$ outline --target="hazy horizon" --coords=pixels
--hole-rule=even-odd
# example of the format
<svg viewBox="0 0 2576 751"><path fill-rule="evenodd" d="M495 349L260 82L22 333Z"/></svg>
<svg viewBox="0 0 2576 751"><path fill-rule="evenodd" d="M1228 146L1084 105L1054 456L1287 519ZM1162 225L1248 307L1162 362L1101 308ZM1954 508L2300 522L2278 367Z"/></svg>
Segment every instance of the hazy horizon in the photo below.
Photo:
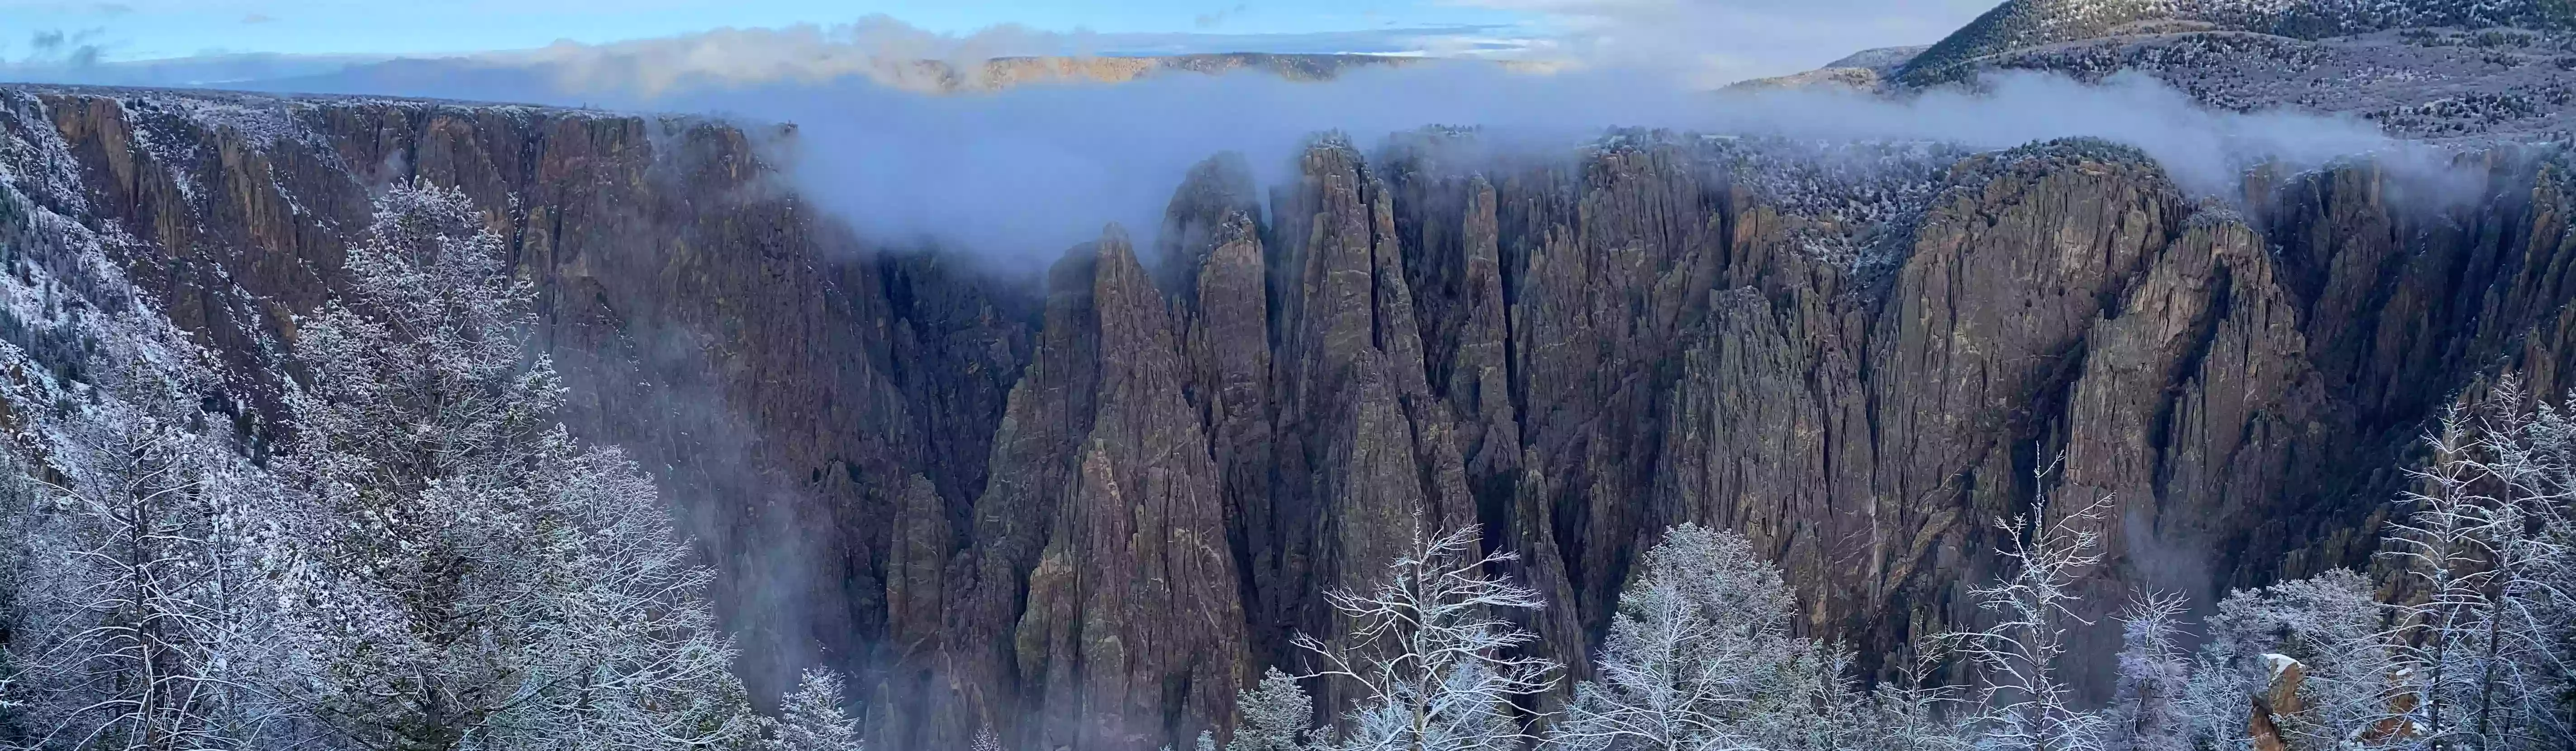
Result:
<svg viewBox="0 0 2576 751"><path fill-rule="evenodd" d="M748 0L719 8L682 2L528 4L459 0L400 24L379 24L385 5L363 0L290 3L226 0L201 3L8 0L0 3L0 27L24 30L0 41L0 77L55 83L209 84L244 79L243 63L257 62L305 73L345 63L407 59L484 58L667 41L734 32L865 36L892 34L931 44L975 45L1008 38L1016 54L1166 55L1203 53L1386 54L1468 57L1675 70L1710 84L1803 71L1863 49L1931 43L1992 5L1978 0L1941 0L1890 6L1847 0L1818 3L1760 0L1344 0L1291 4L1198 0L936 3L894 0L850 7L800 0ZM147 81L146 71L197 68L235 77Z"/></svg>

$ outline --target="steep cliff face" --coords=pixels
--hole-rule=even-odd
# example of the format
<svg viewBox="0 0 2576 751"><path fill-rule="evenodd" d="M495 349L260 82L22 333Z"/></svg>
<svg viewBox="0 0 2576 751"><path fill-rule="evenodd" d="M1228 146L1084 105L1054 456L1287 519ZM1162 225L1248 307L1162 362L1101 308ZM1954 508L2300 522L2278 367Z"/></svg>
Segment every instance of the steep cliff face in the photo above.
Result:
<svg viewBox="0 0 2576 751"><path fill-rule="evenodd" d="M294 318L329 294L372 187L411 178L461 186L488 210L542 296L546 346L574 386L576 431L635 451L695 523L761 688L811 660L855 668L874 743L956 749L987 725L1024 748L1149 749L1229 724L1233 694L1267 665L1294 665L1289 635L1337 630L1322 591L1363 584L1415 528L1478 524L1552 604L1530 623L1577 672L1636 556L1665 525L1694 520L1743 531L1790 572L1810 631L1852 638L1874 661L1929 631L1976 617L1963 591L1994 571L1995 525L2049 494L2055 513L2107 495L2111 564L2091 585L2106 604L2140 586L2201 594L2365 561L2385 499L2423 421L2484 374L2518 367L2548 394L2574 386L2564 170L2547 155L2497 153L2463 166L2478 186L2438 196L2368 164L2260 182L2235 209L2187 197L2139 153L2080 141L1975 155L1891 151L1864 185L1815 181L1750 141L1622 133L1561 161L1470 160L1449 133L1409 135L1375 156L1328 137L1303 152L1292 180L1260 196L1239 159L1213 158L1181 184L1147 253L1113 230L1027 283L960 259L869 248L772 181L756 135L709 122L415 102L0 89L0 156L14 191L95 231L173 320L228 354L253 433L272 436Z"/></svg>
<svg viewBox="0 0 2576 751"><path fill-rule="evenodd" d="M968 506L984 486L988 447L1029 346L1031 293L943 259L862 254L851 238L776 186L750 134L719 125L511 107L463 107L415 102L6 90L9 171L30 198L117 240L108 250L182 327L203 337L238 366L229 374L263 435L282 430L275 405L294 319L330 294L349 235L367 227L370 189L412 178L462 187L511 241L517 272L537 284L547 350L573 388L568 420L587 437L628 447L673 495L724 578L718 596L751 649L753 683L771 685L814 658L859 664L907 649L900 637L939 628L939 573L945 559L970 545Z"/></svg>

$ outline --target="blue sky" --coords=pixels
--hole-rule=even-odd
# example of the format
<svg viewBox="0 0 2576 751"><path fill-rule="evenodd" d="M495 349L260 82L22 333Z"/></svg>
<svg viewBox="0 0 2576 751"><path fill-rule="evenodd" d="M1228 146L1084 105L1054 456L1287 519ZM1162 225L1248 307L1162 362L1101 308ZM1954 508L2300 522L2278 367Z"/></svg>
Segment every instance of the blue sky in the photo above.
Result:
<svg viewBox="0 0 2576 751"><path fill-rule="evenodd" d="M423 0L416 2L363 0L0 0L0 30L27 30L0 37L0 59L19 59L37 52L31 35L59 30L75 41L99 45L105 61L189 56L213 51L287 53L434 54L538 47L562 39L591 44L733 27L776 27L800 23L837 24L879 12L935 32L964 33L1007 22L1052 31L1085 29L1106 33L1205 33L1262 35L1459 26L1537 26L1541 14L1430 0L1308 0L1297 2L1245 0L883 0L854 3L811 0Z"/></svg>
<svg viewBox="0 0 2576 751"><path fill-rule="evenodd" d="M543 47L563 40L587 45L683 35L723 28L776 28L802 24L831 27L881 15L929 32L962 36L1003 24L1044 32L1096 31L1081 51L1098 53L1327 52L1469 54L1683 71L1704 84L1806 70L1865 48L1932 43L2000 0L858 0L46 0L0 0L0 69L86 70L88 63L168 59L219 53L310 55L434 56Z"/></svg>

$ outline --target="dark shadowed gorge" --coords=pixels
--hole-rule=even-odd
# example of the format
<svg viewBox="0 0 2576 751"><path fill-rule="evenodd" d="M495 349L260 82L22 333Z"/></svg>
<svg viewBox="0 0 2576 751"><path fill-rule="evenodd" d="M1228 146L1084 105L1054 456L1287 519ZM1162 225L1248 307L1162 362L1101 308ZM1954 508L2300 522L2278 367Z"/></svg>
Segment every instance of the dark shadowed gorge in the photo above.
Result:
<svg viewBox="0 0 2576 751"><path fill-rule="evenodd" d="M1338 632L1320 592L1365 583L1417 525L1484 525L1486 542L1521 554L1514 576L1554 602L1529 624L1577 675L1638 555L1665 526L1688 520L1742 532L1789 573L1808 632L1852 639L1872 671L1918 636L1976 616L1963 590L1995 571L1996 522L2051 497L2116 496L2100 589L2175 588L2206 602L2227 588L2366 563L2416 437L2454 393L2509 367L2546 395L2576 386L2576 249L2567 238L2567 168L2552 155L2500 150L2465 160L2473 201L2416 200L2407 181L2369 162L2248 180L2241 202L2192 199L2140 152L2086 140L1977 154L1907 151L1880 204L1788 190L1748 141L1644 132L1617 134L1561 159L1461 159L1449 132L1408 133L1371 152L1326 135L1302 152L1291 181L1264 192L1238 159L1212 158L1177 186L1162 227L1107 231L1038 274L870 244L784 187L758 134L718 122L500 105L16 87L0 89L0 169L27 200L114 240L107 251L181 327L224 355L247 433L278 435L282 343L339 282L344 249L367 226L371 191L410 179L462 188L507 237L516 272L538 289L543 347L569 381L574 432L628 449L656 478L719 573L718 607L741 633L754 694L774 695L803 663L844 666L878 748L959 748L988 723L1019 748L1152 749L1231 721L1234 697L1269 665L1294 665L1290 634ZM2064 467L2037 488L2032 469L2063 451Z"/></svg>

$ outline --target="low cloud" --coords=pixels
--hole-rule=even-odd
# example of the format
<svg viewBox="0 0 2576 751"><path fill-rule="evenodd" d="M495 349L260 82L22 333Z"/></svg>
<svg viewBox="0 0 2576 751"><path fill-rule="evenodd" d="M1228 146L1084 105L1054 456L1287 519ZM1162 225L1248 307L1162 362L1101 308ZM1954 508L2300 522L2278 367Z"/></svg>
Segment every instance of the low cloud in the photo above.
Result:
<svg viewBox="0 0 2576 751"><path fill-rule="evenodd" d="M242 18L241 22L245 24L264 24L274 22L278 19L274 17L263 13L254 12L246 15Z"/></svg>
<svg viewBox="0 0 2576 751"><path fill-rule="evenodd" d="M1346 68L1328 82L1298 82L1252 70L1213 76L1167 71L1119 85L1062 83L943 95L920 93L923 60L967 67L996 56L1100 54L1136 39L1109 35L1053 34L1009 26L967 35L936 34L877 17L842 26L720 32L609 45L562 44L538 50L443 60L394 60L260 83L271 90L398 95L712 114L749 122L789 122L800 126L783 156L798 189L881 244L935 243L1000 258L1048 258L1116 221L1143 236L1158 227L1160 212L1190 165L1221 151L1241 151L1264 183L1283 183L1297 152L1314 133L1339 130L1366 145L1385 135L1432 125L1479 126L1487 142L1539 153L1567 155L1613 126L1825 140L1931 140L1990 150L2053 138L2091 136L2135 145L2158 159L2186 190L2221 195L2233 192L2246 165L2273 160L2299 170L2352 154L2421 152L2359 120L2299 113L2214 111L2143 75L2118 75L2097 86L2032 72L1997 76L1976 91L1941 90L1894 98L1844 90L1789 90L1712 94L1673 66L1589 64L1546 74L1484 62L1450 60ZM1613 0L1546 0L1594 7Z"/></svg>
<svg viewBox="0 0 2576 751"><path fill-rule="evenodd" d="M1784 91L1718 96L1696 94L1641 74L1594 70L1546 75L1512 73L1492 65L1453 63L1350 71L1331 83L1299 83L1250 72L1220 76L1168 75L1116 86L1043 86L967 96L924 96L857 81L694 92L644 103L652 108L722 113L736 118L798 122L791 175L803 193L883 243L935 242L1004 258L1044 258L1095 235L1109 221L1148 235L1188 166L1218 151L1242 151L1265 185L1288 181L1295 154L1313 133L1340 129L1366 144L1388 134L1435 124L1480 125L1485 140L1508 150L1568 155L1610 127L1632 126L1826 140L1920 140L1994 150L2054 138L2089 136L2135 145L2159 160L2185 189L2207 195L2231 195L2247 165L2267 161L2306 170L2349 155L2419 150L2384 137L2367 121L2301 114L2216 112L2145 76L2118 76L2099 86L2036 73L2002 76L1981 91L1941 91L1899 100L1846 91Z"/></svg>

